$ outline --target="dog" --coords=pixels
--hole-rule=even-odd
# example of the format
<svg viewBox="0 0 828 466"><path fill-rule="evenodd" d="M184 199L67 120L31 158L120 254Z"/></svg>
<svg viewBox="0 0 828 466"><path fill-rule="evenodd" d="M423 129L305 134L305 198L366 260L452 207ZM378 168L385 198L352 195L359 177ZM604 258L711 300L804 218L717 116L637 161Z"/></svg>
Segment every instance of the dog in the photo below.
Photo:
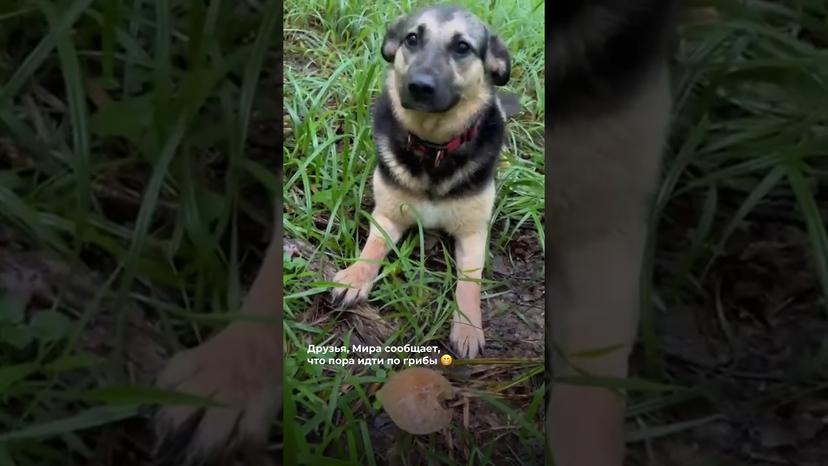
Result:
<svg viewBox="0 0 828 466"><path fill-rule="evenodd" d="M458 278L455 293L458 308L453 317L449 339L460 358L474 358L482 351L485 341L481 312L480 281L485 261L489 227L495 199L495 173L504 139L506 113L495 89L508 83L511 72L510 56L504 41L473 14L458 7L441 5L422 9L396 19L387 30L382 43L381 56L390 65L382 91L373 108L373 136L377 154L377 166L373 174L374 219L364 246L354 264L334 274L333 281L344 286L332 289L334 305L347 307L368 298L380 266L390 249L418 219L424 228L440 228L454 237Z"/></svg>
<svg viewBox="0 0 828 466"><path fill-rule="evenodd" d="M676 6L671 0L557 0L549 15L546 67L551 125L547 125L547 235L547 360L555 377L585 374L622 378L628 376L628 359L636 337L639 302L639 277L646 241L650 205L658 186L662 156L669 129L671 102L668 68ZM607 389L550 383L546 419L549 448L557 466L622 466L625 454L623 397Z"/></svg>
<svg viewBox="0 0 828 466"><path fill-rule="evenodd" d="M157 465L216 465L243 464L271 465L265 452L268 433L281 405L282 329L280 324L281 294L279 271L282 258L277 230L275 230L260 269L242 304L242 313L251 319L233 321L224 329L198 346L175 354L157 377L157 384L160 388L182 392L214 400L224 406L204 408L188 405L162 405L156 410L152 421L157 441L154 454Z"/></svg>

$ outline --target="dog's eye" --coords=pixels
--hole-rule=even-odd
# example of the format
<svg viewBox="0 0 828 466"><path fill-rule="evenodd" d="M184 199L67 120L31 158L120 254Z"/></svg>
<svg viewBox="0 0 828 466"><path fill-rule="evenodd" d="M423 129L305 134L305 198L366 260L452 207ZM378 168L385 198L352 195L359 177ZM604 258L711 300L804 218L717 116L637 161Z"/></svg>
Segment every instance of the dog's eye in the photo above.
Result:
<svg viewBox="0 0 828 466"><path fill-rule="evenodd" d="M418 44L418 38L416 34L415 33L411 33L406 36L405 41L406 45L410 47L416 47Z"/></svg>
<svg viewBox="0 0 828 466"><path fill-rule="evenodd" d="M455 52L456 53L460 55L464 55L467 54L471 50L471 46L466 42L465 41L461 41L457 43L456 44L454 48Z"/></svg>

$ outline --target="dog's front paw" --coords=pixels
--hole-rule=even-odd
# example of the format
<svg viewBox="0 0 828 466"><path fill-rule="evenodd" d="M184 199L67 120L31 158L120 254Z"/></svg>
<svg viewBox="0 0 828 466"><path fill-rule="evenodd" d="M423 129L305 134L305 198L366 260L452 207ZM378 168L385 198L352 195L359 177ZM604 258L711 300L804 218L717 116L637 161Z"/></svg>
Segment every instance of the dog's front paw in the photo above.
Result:
<svg viewBox="0 0 828 466"><path fill-rule="evenodd" d="M451 325L450 340L455 350L460 358L475 358L483 349L485 342L484 333L481 325L472 325L465 319L456 315Z"/></svg>
<svg viewBox="0 0 828 466"><path fill-rule="evenodd" d="M337 287L332 290L333 299L333 303L335 307L339 306L348 307L358 302L366 300L372 288L377 272L377 268L372 264L364 262L356 262L347 268L340 271L333 277L333 282L348 286L346 287Z"/></svg>
<svg viewBox="0 0 828 466"><path fill-rule="evenodd" d="M277 413L281 396L279 334L264 324L236 322L198 347L180 352L172 358L159 376L157 384L162 388L191 394L212 400L224 406L207 408L183 405L163 405L156 411L153 421L156 438L156 464L166 465L229 464L244 456L263 451L266 444L269 428Z"/></svg>

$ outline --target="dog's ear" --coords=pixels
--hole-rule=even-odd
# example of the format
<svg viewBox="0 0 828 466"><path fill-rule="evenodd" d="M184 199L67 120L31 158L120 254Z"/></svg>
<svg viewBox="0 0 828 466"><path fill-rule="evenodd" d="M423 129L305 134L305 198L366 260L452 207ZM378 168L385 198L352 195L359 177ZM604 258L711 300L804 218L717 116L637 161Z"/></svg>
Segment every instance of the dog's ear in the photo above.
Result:
<svg viewBox="0 0 828 466"><path fill-rule="evenodd" d="M396 52L401 44L403 39L402 35L405 24L405 17L403 16L396 19L391 25L386 32L383 40L381 52L383 58L387 63L393 63Z"/></svg>
<svg viewBox="0 0 828 466"><path fill-rule="evenodd" d="M495 34L489 33L485 51L484 64L486 70L492 78L493 85L502 86L507 84L510 78L511 70L511 62L509 53L506 45L500 37Z"/></svg>

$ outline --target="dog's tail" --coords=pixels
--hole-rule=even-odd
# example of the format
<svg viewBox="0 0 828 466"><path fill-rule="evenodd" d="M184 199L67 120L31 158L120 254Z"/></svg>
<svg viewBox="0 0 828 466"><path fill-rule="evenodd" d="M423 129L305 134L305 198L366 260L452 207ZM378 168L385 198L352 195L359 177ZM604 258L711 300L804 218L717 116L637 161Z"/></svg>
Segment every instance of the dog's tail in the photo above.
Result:
<svg viewBox="0 0 828 466"><path fill-rule="evenodd" d="M498 90L496 94L498 103L501 109L505 119L512 117L520 113L521 109L520 102L520 97L516 94Z"/></svg>

